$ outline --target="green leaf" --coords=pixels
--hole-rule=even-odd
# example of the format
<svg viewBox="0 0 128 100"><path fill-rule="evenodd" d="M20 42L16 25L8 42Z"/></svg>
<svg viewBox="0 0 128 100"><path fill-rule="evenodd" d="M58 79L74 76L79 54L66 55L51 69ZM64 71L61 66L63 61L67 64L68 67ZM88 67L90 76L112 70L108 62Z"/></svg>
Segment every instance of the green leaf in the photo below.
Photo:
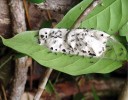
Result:
<svg viewBox="0 0 128 100"><path fill-rule="evenodd" d="M127 60L126 59L127 52L125 48L120 42L115 39L110 39L107 44L107 50L105 54L102 57L98 58L83 57L79 56L71 55L67 55L60 53L50 53L48 49L38 44L36 34L37 36L37 31L27 31L29 32L25 32L21 33L10 39L6 39L2 38L4 45L5 45L15 50L28 55L34 59L40 64L50 68L72 75L78 75L92 73L108 73L113 71L117 69L122 66L123 62ZM110 34L112 34L116 32L127 22L128 18L128 14L127 10L128 6L127 7L128 1L126 0L103 0L102 4L97 7L87 16L86 20L83 21L80 27L95 28L108 32ZM56 27L70 28L74 23L76 20L92 1L93 0L84 0L79 4L69 11L63 19ZM102 17L103 15L104 19Z"/></svg>
<svg viewBox="0 0 128 100"><path fill-rule="evenodd" d="M80 15L89 5L90 4L91 4L93 0L83 0L83 1L70 10L65 16L59 24L58 23L56 27L63 28L71 28L74 23Z"/></svg>
<svg viewBox="0 0 128 100"><path fill-rule="evenodd" d="M116 40L110 39L108 43L106 44L108 45L106 53L103 57L99 58L94 58L77 56L73 55L67 55L60 53L50 53L48 49L38 44L38 40L36 36L37 36L37 31L28 31L19 34L10 39L6 39L2 38L4 45L5 45L15 50L28 55L34 59L39 63L47 67L52 68L59 71L72 75L78 75L90 73L108 73L122 66L123 61L127 60L126 59L126 55L127 53L125 48L121 43Z"/></svg>
<svg viewBox="0 0 128 100"><path fill-rule="evenodd" d="M60 100L60 98L56 90L50 80L49 80L45 88L47 92L52 94L53 93L57 94L56 95L56 100Z"/></svg>
<svg viewBox="0 0 128 100"><path fill-rule="evenodd" d="M42 3L46 1L47 0L27 0L32 3L38 3L36 4L41 3Z"/></svg>
<svg viewBox="0 0 128 100"><path fill-rule="evenodd" d="M80 26L80 28L93 28L107 32L109 34L113 34L119 30L128 20L128 10L127 12L128 6L127 6L128 4L128 0L102 0L101 4L100 4L89 14L88 15L82 22ZM78 17L83 11L83 9L85 9L87 7L86 2L89 3L93 0L84 0L84 1L80 3L80 4L76 6L66 14L66 15L62 20L57 26L58 27L69 28L71 27Z"/></svg>
<svg viewBox="0 0 128 100"><path fill-rule="evenodd" d="M83 25L87 27L88 28L93 27L100 30L105 31L110 34L113 34L117 32L128 20L128 14L127 10L128 8L127 4L128 6L128 1L126 0L103 0L102 4L98 6L95 10L91 12L91 15L90 13L84 22L83 22L81 26Z"/></svg>

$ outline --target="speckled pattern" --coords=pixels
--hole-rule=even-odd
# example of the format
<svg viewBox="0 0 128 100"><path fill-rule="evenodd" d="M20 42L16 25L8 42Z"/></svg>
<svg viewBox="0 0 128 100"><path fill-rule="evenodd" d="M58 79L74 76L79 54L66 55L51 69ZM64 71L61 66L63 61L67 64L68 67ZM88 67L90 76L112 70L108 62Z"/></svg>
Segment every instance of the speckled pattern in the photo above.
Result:
<svg viewBox="0 0 128 100"><path fill-rule="evenodd" d="M66 29L61 29L53 28L55 29L48 28L44 28L39 31L39 39L40 45L43 45L50 49L53 52L61 52L66 54L70 54L84 56L93 56L98 57L102 55L106 50L106 44L108 39L112 37L106 33L101 31L90 29L74 29L70 30Z"/></svg>

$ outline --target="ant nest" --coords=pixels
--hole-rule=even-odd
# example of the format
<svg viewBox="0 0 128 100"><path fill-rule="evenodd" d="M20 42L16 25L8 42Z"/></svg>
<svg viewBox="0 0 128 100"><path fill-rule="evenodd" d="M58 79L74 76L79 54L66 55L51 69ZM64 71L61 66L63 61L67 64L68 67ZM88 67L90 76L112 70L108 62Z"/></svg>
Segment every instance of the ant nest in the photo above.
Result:
<svg viewBox="0 0 128 100"><path fill-rule="evenodd" d="M66 29L62 29L52 28L54 29L48 28L44 28L40 30L39 31L39 39L40 45L46 46L50 51L55 52L59 52L67 54L77 55L84 56L91 56L100 57L106 50L106 44L109 38L112 38L106 33L98 30L88 29L72 29L70 30Z"/></svg>

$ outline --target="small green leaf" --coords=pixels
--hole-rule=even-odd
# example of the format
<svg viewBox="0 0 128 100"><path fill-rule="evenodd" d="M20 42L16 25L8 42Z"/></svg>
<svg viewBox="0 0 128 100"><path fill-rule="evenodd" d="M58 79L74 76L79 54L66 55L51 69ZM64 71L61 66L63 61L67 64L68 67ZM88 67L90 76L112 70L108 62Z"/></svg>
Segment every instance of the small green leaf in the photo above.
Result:
<svg viewBox="0 0 128 100"><path fill-rule="evenodd" d="M93 85L92 86L92 91L94 99L95 100L100 100L95 89Z"/></svg>
<svg viewBox="0 0 128 100"><path fill-rule="evenodd" d="M50 80L49 80L45 88L47 92L51 94L54 93L56 94L56 100L60 100L60 98L57 92L56 91L56 90Z"/></svg>
<svg viewBox="0 0 128 100"><path fill-rule="evenodd" d="M27 0L32 3L38 3L36 4L41 3L42 3L46 1L47 0Z"/></svg>
<svg viewBox="0 0 128 100"><path fill-rule="evenodd" d="M45 88L47 92L52 94L53 93L55 92L54 86L52 85L51 81L48 81L48 82Z"/></svg>

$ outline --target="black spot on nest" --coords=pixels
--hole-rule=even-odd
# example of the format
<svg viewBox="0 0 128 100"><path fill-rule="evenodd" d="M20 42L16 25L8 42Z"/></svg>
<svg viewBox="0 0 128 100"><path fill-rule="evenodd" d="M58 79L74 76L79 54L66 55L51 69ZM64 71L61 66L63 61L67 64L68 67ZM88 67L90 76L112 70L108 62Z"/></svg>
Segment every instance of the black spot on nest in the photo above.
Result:
<svg viewBox="0 0 128 100"><path fill-rule="evenodd" d="M76 40L71 40L71 42L72 42Z"/></svg>
<svg viewBox="0 0 128 100"><path fill-rule="evenodd" d="M99 54L103 52L101 51L100 51Z"/></svg>
<svg viewBox="0 0 128 100"><path fill-rule="evenodd" d="M60 43L59 47L60 49L62 45Z"/></svg>
<svg viewBox="0 0 128 100"><path fill-rule="evenodd" d="M77 52L77 55L79 55L79 52Z"/></svg>
<svg viewBox="0 0 128 100"><path fill-rule="evenodd" d="M56 39L53 43L55 44L56 43Z"/></svg>
<svg viewBox="0 0 128 100"><path fill-rule="evenodd" d="M49 48L52 50L53 50L53 47Z"/></svg>
<svg viewBox="0 0 128 100"><path fill-rule="evenodd" d="M88 53L86 51L82 50L83 53Z"/></svg>
<svg viewBox="0 0 128 100"><path fill-rule="evenodd" d="M106 44L106 42L103 42L103 44Z"/></svg>
<svg viewBox="0 0 128 100"><path fill-rule="evenodd" d="M85 46L87 46L87 42L86 41Z"/></svg>
<svg viewBox="0 0 128 100"><path fill-rule="evenodd" d="M92 34L91 37L94 37Z"/></svg>
<svg viewBox="0 0 128 100"><path fill-rule="evenodd" d="M89 54L89 55L94 56L96 56L96 54L90 53Z"/></svg>
<svg viewBox="0 0 128 100"><path fill-rule="evenodd" d="M44 35L40 35L41 38L44 38Z"/></svg>
<svg viewBox="0 0 128 100"><path fill-rule="evenodd" d="M71 35L72 37L76 35Z"/></svg>
<svg viewBox="0 0 128 100"><path fill-rule="evenodd" d="M104 51L104 47L102 47L103 52Z"/></svg>
<svg viewBox="0 0 128 100"><path fill-rule="evenodd" d="M100 35L103 36L103 34Z"/></svg>
<svg viewBox="0 0 128 100"><path fill-rule="evenodd" d="M66 50L64 49L61 51L66 52Z"/></svg>
<svg viewBox="0 0 128 100"><path fill-rule="evenodd" d="M53 31L52 33L53 35L55 31Z"/></svg>
<svg viewBox="0 0 128 100"><path fill-rule="evenodd" d="M82 46L82 44L78 44L81 46Z"/></svg>
<svg viewBox="0 0 128 100"><path fill-rule="evenodd" d="M74 50L77 50L77 48L74 48Z"/></svg>

